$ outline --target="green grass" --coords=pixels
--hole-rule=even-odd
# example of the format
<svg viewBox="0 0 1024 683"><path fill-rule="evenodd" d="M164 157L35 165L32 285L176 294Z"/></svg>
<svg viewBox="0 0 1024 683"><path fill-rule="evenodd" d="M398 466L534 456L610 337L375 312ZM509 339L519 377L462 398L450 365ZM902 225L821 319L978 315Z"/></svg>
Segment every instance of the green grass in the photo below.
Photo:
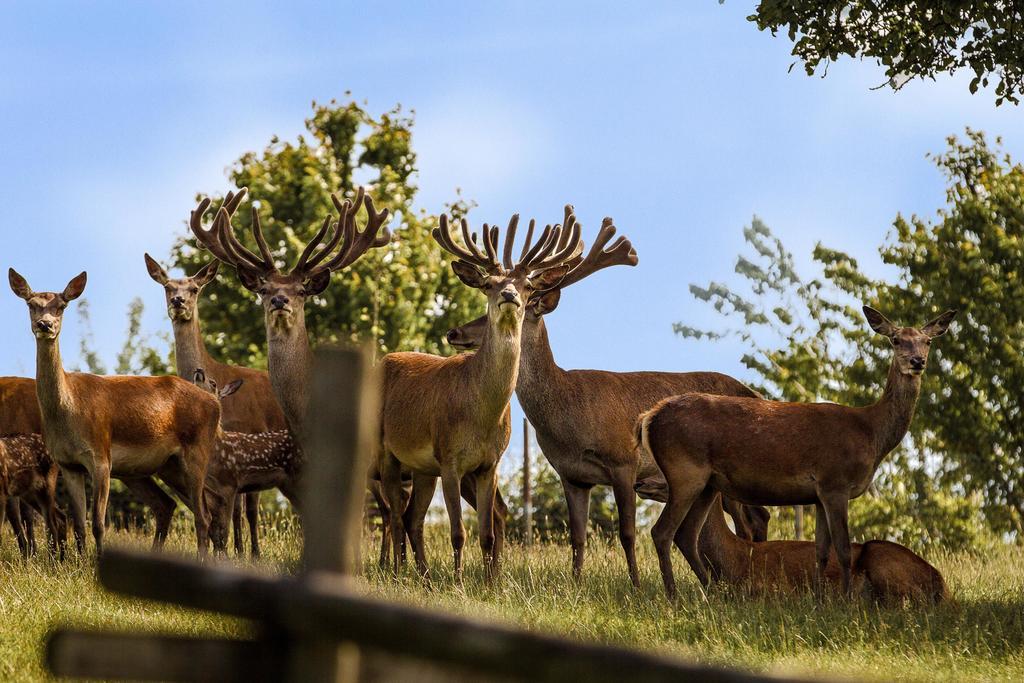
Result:
<svg viewBox="0 0 1024 683"><path fill-rule="evenodd" d="M433 588L427 591L411 574L396 579L379 571L370 558L376 546L367 538L364 587L367 593L381 598L514 623L531 629L670 653L688 659L761 671L874 679L949 680L1024 680L1024 548L999 546L977 555L940 553L928 558L944 573L954 596L952 603L936 607L879 608L866 603L831 600L820 606L809 596L775 595L757 598L720 588L703 596L681 558L676 559L682 600L672 608L662 596L656 561L648 538L639 545L643 589L630 589L618 544L592 538L583 581L575 585L568 573L568 547L547 543L527 549L512 543L506 549L503 579L491 588L484 585L478 548L470 547L466 559L466 579L462 589L452 584L445 530L435 527L428 538L434 575ZM34 680L44 678L39 649L47 629L57 624L203 635L246 635L244 622L118 597L96 586L92 561L74 560L57 565L44 556L23 563L9 534L0 545L0 679ZM261 571L287 571L295 566L299 550L297 532L286 527L266 530L263 559L257 564ZM111 533L113 543L146 548L148 540L141 534ZM185 529L178 529L170 542L174 551L191 552L192 540Z"/></svg>

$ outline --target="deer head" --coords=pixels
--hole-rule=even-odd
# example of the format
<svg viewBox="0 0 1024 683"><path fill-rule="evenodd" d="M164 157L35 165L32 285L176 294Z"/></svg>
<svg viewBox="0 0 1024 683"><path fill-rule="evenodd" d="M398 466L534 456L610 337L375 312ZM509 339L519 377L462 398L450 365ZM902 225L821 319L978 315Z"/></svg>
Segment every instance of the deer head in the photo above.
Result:
<svg viewBox="0 0 1024 683"><path fill-rule="evenodd" d="M203 228L202 219L210 204L210 199L204 199L192 213L190 223L191 229L201 243L218 259L234 267L244 287L260 296L269 328L287 331L303 319L305 300L324 291L329 283L332 272L347 267L370 249L386 245L390 240L390 232L383 226L389 215L387 208L376 212L371 197L360 187L354 201L341 201L335 194L331 197L339 216L335 223L330 215L325 218L321 228L306 246L292 269L286 273L279 270L263 235L257 208L252 207L252 232L260 254L253 253L234 236L230 222L234 209L248 191L243 187L236 196L229 194L224 206L219 209L210 229ZM366 209L367 220L363 231L356 228L356 216L363 205Z"/></svg>
<svg viewBox="0 0 1024 683"><path fill-rule="evenodd" d="M208 376L203 368L197 368L194 373L193 379L193 383L200 388L214 395L219 399L225 398L237 392L243 384L245 380L239 379L231 382L222 388L218 388L218 384L214 378Z"/></svg>
<svg viewBox="0 0 1024 683"><path fill-rule="evenodd" d="M606 217L591 248L585 257L577 254L569 261L565 275L547 286L538 288L531 292L527 300L525 320L527 324L538 322L543 316L557 308L563 289L604 268L615 265L636 265L639 259L630 241L622 235L609 246L617 231L611 218ZM463 350L478 348L486 327L486 320L481 318L449 331L447 341L456 348ZM565 209L565 224L572 223L578 235L581 227L575 219L573 206L567 205Z"/></svg>
<svg viewBox="0 0 1024 683"><path fill-rule="evenodd" d="M868 306L864 306L863 311L870 325L875 332L887 337L893 346L894 352L894 364L901 374L911 376L920 376L925 370L932 339L944 334L957 314L956 310L949 310L920 328L897 326L878 311Z"/></svg>
<svg viewBox="0 0 1024 683"><path fill-rule="evenodd" d="M144 256L148 272L151 278L164 288L168 315L172 322L187 322L192 320L196 317L199 295L203 288L215 279L219 266L219 261L213 261L203 266L193 276L174 279L170 278L165 270L147 252Z"/></svg>
<svg viewBox="0 0 1024 683"><path fill-rule="evenodd" d="M488 313L484 320L508 326L518 325L525 315L526 305L534 295L556 286L567 276L581 249L579 224L568 206L563 224L545 227L536 243L532 243L537 222L530 220L525 241L518 260L513 263L513 250L519 219L519 215L513 215L507 227L503 247L499 257L499 230L497 226L482 225L482 239L471 233L465 218L460 219L463 246L452 238L447 215L441 215L439 227L433 230L432 235L441 247L456 257L451 268L463 283L484 293L488 300ZM483 243L483 252L477 245Z"/></svg>
<svg viewBox="0 0 1024 683"><path fill-rule="evenodd" d="M24 277L11 268L9 272L9 280L12 291L28 303L32 330L38 341L53 341L57 339L61 331L63 315L69 303L81 296L86 286L87 275L84 271L71 280L61 293L47 292L33 292Z"/></svg>

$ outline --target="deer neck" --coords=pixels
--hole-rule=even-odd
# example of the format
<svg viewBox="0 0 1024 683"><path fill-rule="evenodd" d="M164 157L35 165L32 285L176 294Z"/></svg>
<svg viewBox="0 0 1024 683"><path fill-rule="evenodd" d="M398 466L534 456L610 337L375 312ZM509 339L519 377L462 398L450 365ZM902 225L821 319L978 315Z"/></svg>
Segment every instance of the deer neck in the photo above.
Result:
<svg viewBox="0 0 1024 683"><path fill-rule="evenodd" d="M544 407L550 397L559 394L558 386L563 382L566 372L555 363L544 318L539 317L534 320L526 320L523 325L519 372L516 389L517 396L531 421L536 426L543 421Z"/></svg>
<svg viewBox="0 0 1024 683"><path fill-rule="evenodd" d="M214 365L220 365L213 361L206 348L201 331L198 309L189 320L176 320L172 322L175 346L175 357L178 376L191 381L196 370L201 368L211 372Z"/></svg>
<svg viewBox="0 0 1024 683"><path fill-rule="evenodd" d="M74 402L73 397L62 362L58 340L45 340L37 339L37 356L36 383L37 395L43 415L50 418L70 409Z"/></svg>
<svg viewBox="0 0 1024 683"><path fill-rule="evenodd" d="M899 372L895 358L890 366L887 381L881 399L870 409L875 429L877 446L876 465L900 443L909 429L920 393L921 375L909 375Z"/></svg>
<svg viewBox="0 0 1024 683"><path fill-rule="evenodd" d="M269 376L275 396L285 414L286 420L290 430L302 445L307 435L305 431L313 359L304 318L300 316L290 327L284 328L274 325L267 319L268 363Z"/></svg>
<svg viewBox="0 0 1024 683"><path fill-rule="evenodd" d="M699 553L705 560L714 575L727 581L735 582L744 579L750 559L750 554L754 544L738 537L728 526L720 496L711 508L698 540Z"/></svg>
<svg viewBox="0 0 1024 683"><path fill-rule="evenodd" d="M508 318L489 311L488 326L480 347L471 360L473 371L476 376L474 381L481 402L479 414L486 422L496 422L506 410L516 385L521 355L522 317Z"/></svg>

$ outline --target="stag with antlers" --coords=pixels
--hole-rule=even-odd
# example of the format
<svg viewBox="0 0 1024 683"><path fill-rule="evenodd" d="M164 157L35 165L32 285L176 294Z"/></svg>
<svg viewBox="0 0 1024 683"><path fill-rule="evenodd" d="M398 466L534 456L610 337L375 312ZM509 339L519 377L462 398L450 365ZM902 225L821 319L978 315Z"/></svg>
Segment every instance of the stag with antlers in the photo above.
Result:
<svg viewBox="0 0 1024 683"><path fill-rule="evenodd" d="M583 569L591 488L596 485L611 485L618 510L620 539L633 585L640 586L635 553L636 495L664 502L668 495L663 475L650 457L643 457L632 441L637 417L665 397L697 391L724 395L757 396L754 392L733 378L714 372L610 372L595 370L562 370L554 360L544 317L558 306L562 290L600 270L617 265L635 266L639 261L630 241L622 235L615 241L616 228L612 219L606 217L586 257L574 260L568 273L551 286L532 292L526 303L516 395L537 435L538 444L560 478L568 505L573 570L578 579ZM489 323L484 317L448 332L448 341L458 349L480 348ZM575 220L572 206L565 207L565 221ZM740 528L748 528L745 521L739 520Z"/></svg>
<svg viewBox="0 0 1024 683"><path fill-rule="evenodd" d="M499 252L499 228L484 224L480 241L472 234L465 219L460 220L462 246L453 239L446 215L432 234L440 246L455 257L451 267L463 283L487 295L486 327L477 353L446 358L420 353L391 353L383 359L382 441L379 459L385 493L392 508L400 502L400 473L403 467L413 472L413 494L406 517L412 526L409 531L421 575L427 572L422 523L440 476L451 528L455 575L460 579L465 538L459 489L466 476L475 477L480 540L488 576L493 577L498 566L503 528L496 529L497 464L510 438L510 399L518 373L521 329L526 303L533 294L556 285L568 272L581 247L579 229L571 215L564 225L547 226L534 244L535 221L531 221L519 260L513 262L513 251L519 216L512 217L506 232L503 249ZM404 535L403 520L396 514L391 519L396 571L400 561L399 541Z"/></svg>

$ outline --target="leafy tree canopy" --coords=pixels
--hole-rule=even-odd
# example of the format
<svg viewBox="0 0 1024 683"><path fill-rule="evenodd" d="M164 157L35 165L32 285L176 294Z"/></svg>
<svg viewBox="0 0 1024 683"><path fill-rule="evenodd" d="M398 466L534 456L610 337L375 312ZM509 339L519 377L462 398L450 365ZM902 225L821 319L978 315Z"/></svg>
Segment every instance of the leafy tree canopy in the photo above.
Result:
<svg viewBox="0 0 1024 683"><path fill-rule="evenodd" d="M883 67L890 86L896 90L914 78L934 78L938 74L967 69L975 73L970 85L971 93L994 80L997 105L1005 101L1017 104L1024 87L1024 4L1009 0L966 2L947 0L918 0L910 2L890 2L874 0L762 0L749 18L760 30L785 31L794 45L792 54L803 62L809 76L843 55L874 58Z"/></svg>
<svg viewBox="0 0 1024 683"><path fill-rule="evenodd" d="M372 340L381 354L399 349L440 353L445 331L483 313L483 297L457 280L430 234L437 217L415 208L416 157L412 147L413 118L397 107L376 117L354 101L312 106L312 116L305 122L308 133L291 142L273 138L261 152L245 152L229 170L229 178L239 187L248 186L252 201L258 201L263 231L280 266L289 267L332 209L331 192L351 198L358 183L366 186L378 207L388 207L393 215L390 226L397 238L388 247L372 250L349 268L336 274L327 290L307 304L307 323L312 342ZM208 287L199 307L210 352L232 362L253 367L265 367L265 334L262 312L254 303L254 295L244 289L229 269ZM196 247L192 236L185 230L172 249L169 262L191 274L212 257ZM250 240L250 214L243 208L233 220L238 235ZM447 209L457 215L467 212L471 206L459 198Z"/></svg>
<svg viewBox="0 0 1024 683"><path fill-rule="evenodd" d="M735 268L746 285L739 290L720 283L691 287L691 292L737 324L726 331L708 331L677 323L676 332L689 338L735 336L750 349L742 360L760 377L762 391L777 398L802 401L828 400L851 405L866 405L880 397L891 355L889 344L869 330L859 307L866 302L902 324L919 325L950 307L960 311L951 332L934 345L909 443L891 456L875 484L881 492L870 515L851 514L852 522L876 520L882 527L861 529L892 537L895 528L914 531L919 541L959 539L952 544L963 544L978 530L970 524L969 507L979 507L991 531L1024 537L1024 416L1019 405L1024 385L1024 168L1001 152L999 140L991 147L982 133L968 130L966 142L951 136L946 152L933 158L947 179L946 205L933 220L898 217L880 255L898 273L895 281L875 280L864 274L850 256L819 244L813 254L825 277L808 280L797 273L792 256L757 218L745 233L754 254L740 257ZM907 502L899 510L889 503L895 500Z"/></svg>

